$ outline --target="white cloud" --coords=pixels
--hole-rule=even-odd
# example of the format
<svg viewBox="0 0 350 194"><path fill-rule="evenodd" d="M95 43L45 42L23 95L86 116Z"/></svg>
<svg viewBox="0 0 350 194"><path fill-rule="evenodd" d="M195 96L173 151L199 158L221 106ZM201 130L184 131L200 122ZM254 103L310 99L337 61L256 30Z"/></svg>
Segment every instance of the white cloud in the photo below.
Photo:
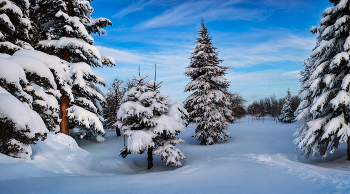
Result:
<svg viewBox="0 0 350 194"><path fill-rule="evenodd" d="M151 3L152 1L153 0L149 1L141 0L136 3L134 3L123 9L114 15L112 17L120 19L124 17L125 15L138 11L143 10L145 6Z"/></svg>
<svg viewBox="0 0 350 194"><path fill-rule="evenodd" d="M227 66L235 67L240 68L244 67L248 67L259 64L268 63L288 61L302 63L308 56L315 44L314 38L310 38L298 37L294 35L288 35L290 36L280 39L266 42L258 44L244 45L231 48L233 46L221 48L220 56L227 62Z"/></svg>
<svg viewBox="0 0 350 194"><path fill-rule="evenodd" d="M290 35L284 38L255 45L244 45L240 47L224 49L220 47L222 51L218 57L226 61L221 65L237 67L232 69L228 70L226 78L231 81L231 90L240 92L250 102L257 99L267 97L274 93L279 97L283 97L287 88L290 87L293 94L297 94L299 87L299 70L294 70L303 68L301 63L305 54L309 53L313 40L292 35ZM142 52L124 49L122 50L98 46L99 51L103 54L112 56L117 61L117 66L112 68L104 68L95 70L97 74L106 78L107 83L111 82L114 77L118 77L122 79L129 79L138 74L138 66L141 66L141 75L144 76L148 75L150 80L154 80L154 64L157 63L157 80L163 82L161 90L165 95L169 95L175 101L182 102L190 93L183 93L184 88L190 79L183 75L185 69L189 64L189 57L193 50L185 47L177 47L173 49L165 49L159 52ZM270 63L271 67L267 70L263 71L254 70L254 68L248 68L248 72L242 73L246 67L257 65L263 63ZM274 66L274 62L282 62L285 61L290 61L294 62L293 71L282 70L285 66Z"/></svg>
<svg viewBox="0 0 350 194"><path fill-rule="evenodd" d="M188 59L190 55L191 51L190 49L176 50L165 50L161 52L157 53L142 53L142 54L132 50L122 50L109 48L98 46L100 53L104 55L108 55L114 58L117 64L116 67L111 68L107 68L109 67L93 69L97 74L104 77L109 84L116 76L122 79L130 79L134 76L138 76L138 66L142 67L141 68L141 76L149 76L150 81L154 79L154 64L157 64L157 81L164 81L162 89L171 93L164 93L164 94L173 96L177 96L176 92L177 93L182 93L184 87L175 89L171 86L178 86L178 82L188 79L183 75L185 68L189 63Z"/></svg>
<svg viewBox="0 0 350 194"><path fill-rule="evenodd" d="M232 6L241 2L240 0L233 0L228 2L214 1L200 1L188 2L178 5L167 10L161 14L147 21L140 24L137 28L145 29L146 28L155 28L169 26L181 26L191 24L196 22L199 18L204 17L207 21L218 20L247 20L258 19L262 12L255 10L249 10L236 8Z"/></svg>

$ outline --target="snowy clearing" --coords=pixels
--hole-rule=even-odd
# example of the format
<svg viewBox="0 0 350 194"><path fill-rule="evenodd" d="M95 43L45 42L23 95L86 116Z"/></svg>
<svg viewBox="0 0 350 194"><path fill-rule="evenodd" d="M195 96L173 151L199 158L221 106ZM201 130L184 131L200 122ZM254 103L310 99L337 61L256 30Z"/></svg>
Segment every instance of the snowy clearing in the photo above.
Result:
<svg viewBox="0 0 350 194"><path fill-rule="evenodd" d="M81 150L72 139L62 134L56 135L50 134L47 140L32 146L33 154L30 161L12 158L0 153L0 193L350 193L350 162L346 160L346 145L342 145L338 151L324 159L307 160L301 157L292 142L296 128L295 124L287 124L275 123L272 118L265 118L265 122L254 120L253 125L247 116L238 123L229 126L228 132L233 136L228 141L209 146L199 145L199 140L190 138L194 133L195 126L191 125L186 128L186 132L179 135L185 142L176 146L185 154L186 159L182 161L183 166L178 168L165 166L158 155L154 157L154 168L147 171L147 154L137 154L129 155L124 159L119 156L119 151L123 146L123 137L117 137L114 130L106 130L106 142L100 143L91 142L87 140L79 140L78 145L85 150Z"/></svg>

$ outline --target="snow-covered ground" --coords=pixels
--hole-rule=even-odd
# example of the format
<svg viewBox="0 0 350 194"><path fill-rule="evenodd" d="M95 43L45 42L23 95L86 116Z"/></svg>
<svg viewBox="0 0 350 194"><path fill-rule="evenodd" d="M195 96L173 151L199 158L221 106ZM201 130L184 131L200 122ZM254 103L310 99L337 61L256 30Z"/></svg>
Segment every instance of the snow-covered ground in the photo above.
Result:
<svg viewBox="0 0 350 194"><path fill-rule="evenodd" d="M334 154L324 159L307 160L298 155L298 151L292 143L295 124L285 124L275 123L272 118L265 118L264 124L260 121L248 122L248 117L233 125L230 125L228 131L232 137L226 142L221 142L216 145L210 146L199 145L199 140L190 138L196 128L192 125L186 128L186 132L178 136L186 141L177 146L185 155L187 159L182 162L183 166L178 168L164 166L159 157L154 158L154 169L147 170L146 154L141 155L133 154L124 159L119 156L119 151L123 146L123 137L116 137L115 131L106 131L106 142L98 143L82 140L78 142L83 150L79 148L73 140L62 135L49 135L49 139L32 147L33 153L31 161L16 159L0 154L0 193L350 193L350 162L346 160L346 149L345 144Z"/></svg>

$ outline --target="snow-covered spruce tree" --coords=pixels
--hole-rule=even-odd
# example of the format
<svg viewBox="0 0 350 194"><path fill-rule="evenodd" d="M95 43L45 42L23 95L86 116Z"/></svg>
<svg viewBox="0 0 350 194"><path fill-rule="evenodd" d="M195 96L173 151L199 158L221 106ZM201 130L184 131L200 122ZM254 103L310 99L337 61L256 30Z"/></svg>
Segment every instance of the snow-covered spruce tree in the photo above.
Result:
<svg viewBox="0 0 350 194"><path fill-rule="evenodd" d="M349 106L350 100L349 92L350 78L349 56L350 46L349 26L350 22L350 8L348 0L331 1L335 5L328 8L322 14L323 18L320 22L320 26L311 28L311 32L320 34L318 35L316 46L305 64L305 69L302 73L300 94L301 102L295 114L297 115L296 120L299 120L298 130L295 134L296 138L294 142L306 158L310 155L327 157L327 152L334 153L342 142L348 142L348 158L350 161L350 135L349 116L350 110Z"/></svg>
<svg viewBox="0 0 350 194"><path fill-rule="evenodd" d="M32 25L29 15L30 4L28 0L0 0L0 53L6 53L12 55L15 51L23 49L32 49L34 48L30 45L34 45L35 39L33 35L35 30Z"/></svg>
<svg viewBox="0 0 350 194"><path fill-rule="evenodd" d="M112 24L110 20L104 18L92 19L93 8L90 6L91 0L37 0L37 9L33 11L37 17L36 24L41 32L41 40L38 44L36 48L47 53L55 55L70 63L79 63L84 62L93 67L100 67L103 65L111 66L115 65L115 61L110 56L101 56L97 48L93 46L94 40L90 35L91 33L104 34L105 32L104 27ZM60 126L62 133L68 134L69 124L66 110L70 107L67 94L61 90L60 110L61 126ZM97 106L100 104L98 95L92 94L88 96L80 96L86 94L79 91L74 91L76 101L82 98L87 98ZM87 83L91 79L87 79L85 82L98 91L98 87L92 83ZM81 104L81 100L80 102L75 102L75 104ZM86 109L92 114L91 109ZM94 115L86 113L85 115ZM70 109L74 111L78 109ZM95 117L100 116L95 114ZM103 121L102 117L99 118ZM83 76L85 79L87 76ZM96 118L90 118L94 120Z"/></svg>
<svg viewBox="0 0 350 194"><path fill-rule="evenodd" d="M31 86L26 77L26 74L22 66L8 59L11 57L8 55L1 54L0 57L0 153L15 157L23 158L29 160L32 153L30 144L35 144L35 141L44 140L49 132L39 114L32 110L31 109L33 99L26 91L27 88Z"/></svg>
<svg viewBox="0 0 350 194"><path fill-rule="evenodd" d="M294 115L292 107L292 99L291 94L289 88L288 88L286 97L285 98L284 102L280 115L280 122L287 123L292 123L294 120Z"/></svg>
<svg viewBox="0 0 350 194"><path fill-rule="evenodd" d="M128 136L127 145L121 150L120 154L123 158L132 153L137 153L141 154L146 151L148 152L148 169L153 168L153 155L160 155L163 161L166 165L181 166L180 159L185 159L184 155L175 145L185 141L175 136L181 132L185 132L184 129L185 120L188 115L185 109L179 104L170 104L170 100L168 100L166 96L159 94L159 88L161 83L154 83L144 82L145 77L134 77L136 81L137 85L126 92L123 98L124 103L123 103L118 111L118 127L124 130L124 134Z"/></svg>
<svg viewBox="0 0 350 194"><path fill-rule="evenodd" d="M184 74L191 78L191 82L186 85L185 92L190 92L195 91L184 101L184 106L189 114L189 122L193 122L197 124L196 132L192 137L197 138L202 142L200 143L209 145L217 143L218 139L226 140L226 137L230 137L230 134L223 131L223 129L226 129L229 122L234 122L230 108L230 96L227 90L230 82L223 78L225 71L229 68L218 65L223 61L218 58L218 54L215 47L213 47L212 42L207 29L204 24L203 18L201 24L201 29L198 31L200 35L196 40L197 44L194 49L195 49L190 58L191 62Z"/></svg>

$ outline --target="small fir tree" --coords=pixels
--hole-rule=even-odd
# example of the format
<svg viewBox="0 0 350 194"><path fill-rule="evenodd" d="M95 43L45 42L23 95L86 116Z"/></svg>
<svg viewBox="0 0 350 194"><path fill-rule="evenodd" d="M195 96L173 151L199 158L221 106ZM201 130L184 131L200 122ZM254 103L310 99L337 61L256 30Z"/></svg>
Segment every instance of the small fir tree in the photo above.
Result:
<svg viewBox="0 0 350 194"><path fill-rule="evenodd" d="M190 58L191 62L184 74L191 78L191 82L186 85L185 92L194 92L184 101L184 106L189 114L189 122L193 122L197 124L196 132L192 137L197 138L201 141L201 144L211 145L216 143L220 139L225 141L227 137L231 137L229 133L222 131L228 127L229 122L233 122L232 113L230 109L230 96L227 90L230 82L223 78L225 71L229 68L218 65L223 61L218 58L218 53L215 51L216 49L213 45L207 29L204 24L204 20L202 19L200 31L198 31L200 35L196 40L197 44L194 49L195 49Z"/></svg>
<svg viewBox="0 0 350 194"><path fill-rule="evenodd" d="M305 68L301 75L301 87L300 94L301 102L295 114L297 115L296 120L299 120L298 130L295 134L296 138L294 141L305 157L314 156L327 156L327 152L334 153L343 142L348 142L348 159L350 160L349 115L350 95L349 91L350 79L349 57L350 43L349 29L350 15L349 7L350 2L346 0L329 1L335 5L328 8L322 14L323 18L320 22L320 26L311 28L311 33L318 33L317 43L310 56L305 63Z"/></svg>
<svg viewBox="0 0 350 194"><path fill-rule="evenodd" d="M128 154L137 153L141 154L146 151L148 152L148 169L153 168L153 155L160 155L162 160L166 165L181 166L180 159L185 159L184 155L175 145L185 141L175 136L184 131L184 126L187 113L185 109L180 104L174 104L170 105L171 100L167 100L167 96L161 95L158 90L161 83L154 83L144 82L145 77L134 77L137 85L125 93L123 100L124 102L118 111L118 126L125 131L124 134L128 136L127 144L121 151L121 156L125 158Z"/></svg>
<svg viewBox="0 0 350 194"><path fill-rule="evenodd" d="M294 115L292 107L292 99L291 94L289 88L288 88L286 97L285 98L283 106L281 111L280 118L280 122L287 123L292 123L294 120Z"/></svg>

